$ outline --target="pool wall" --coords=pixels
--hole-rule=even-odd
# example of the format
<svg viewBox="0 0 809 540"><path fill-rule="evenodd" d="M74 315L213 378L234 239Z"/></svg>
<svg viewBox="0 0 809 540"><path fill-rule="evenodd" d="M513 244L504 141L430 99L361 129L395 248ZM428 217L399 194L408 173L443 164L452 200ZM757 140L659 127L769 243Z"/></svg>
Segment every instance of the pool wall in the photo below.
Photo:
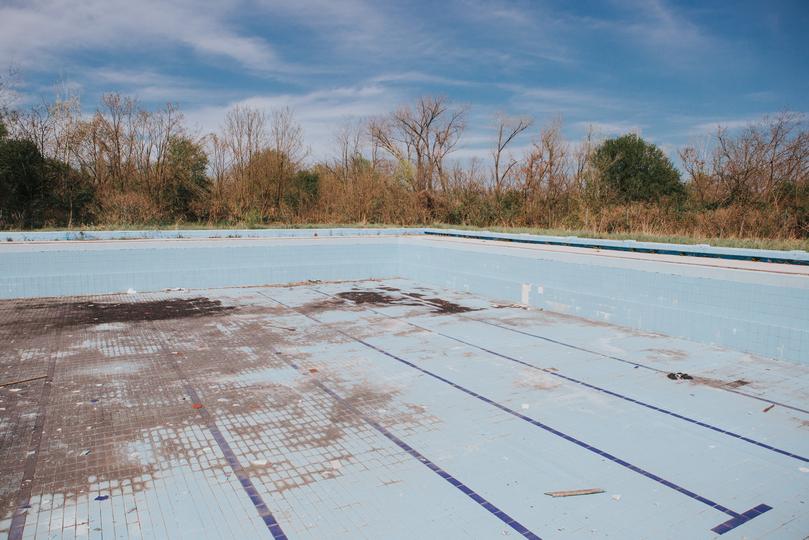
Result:
<svg viewBox="0 0 809 540"><path fill-rule="evenodd" d="M350 280L399 276L421 282L648 331L657 332L794 362L809 363L809 276L744 270L725 267L663 262L652 257L638 259L603 256L594 250L542 249L528 243L506 243L415 234L413 229L301 229L279 230L240 231L219 231L221 238L211 238L211 231L158 231L158 237L173 234L175 239L108 241L102 238L120 238L121 231L98 232L94 242L34 242L30 240L55 240L55 236L19 239L0 245L0 298L101 294L133 290L147 291L178 287L199 288L284 283L311 280ZM16 233L21 234L64 235L60 233Z"/></svg>
<svg viewBox="0 0 809 540"><path fill-rule="evenodd" d="M591 319L694 340L772 357L809 364L809 277L696 265L682 265L650 260L601 257L596 254L555 252L491 244L472 244L463 242L403 240L409 247L400 250L402 276L426 283Z"/></svg>
<svg viewBox="0 0 809 540"><path fill-rule="evenodd" d="M0 297L8 298L103 294L127 291L152 291L170 288L207 288L287 283L310 280L353 280L397 276L399 271L397 257L392 253L395 243L368 238L360 242L336 238L328 240L310 239L241 240L237 239L192 241L172 240L73 243L5 246L0 253Z"/></svg>

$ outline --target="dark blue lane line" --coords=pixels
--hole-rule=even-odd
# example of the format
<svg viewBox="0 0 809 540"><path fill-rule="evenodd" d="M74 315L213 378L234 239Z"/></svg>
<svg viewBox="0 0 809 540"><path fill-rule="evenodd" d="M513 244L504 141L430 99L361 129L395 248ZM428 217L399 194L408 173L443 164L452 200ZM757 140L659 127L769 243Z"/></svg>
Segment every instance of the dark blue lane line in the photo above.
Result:
<svg viewBox="0 0 809 540"><path fill-rule="evenodd" d="M523 525L450 474L377 422L364 414L352 404L314 377L313 383L341 405L356 415L411 456L419 461L450 484L525 538L533 540L542 540ZM278 357L285 361L288 365L300 372L305 373L295 362L287 358L285 354L270 346L270 350Z"/></svg>
<svg viewBox="0 0 809 540"><path fill-rule="evenodd" d="M205 407L197 410L206 422L208 428L230 467L233 471L264 523L275 540L287 540L287 537L243 468L228 442ZM176 362L172 362L172 366L180 377L185 391L193 403L202 403L196 391L188 382L184 374Z"/></svg>
<svg viewBox="0 0 809 540"><path fill-rule="evenodd" d="M747 522L759 515L765 513L773 508L765 504L761 504L712 528L712 531L721 535L726 533Z"/></svg>
<svg viewBox="0 0 809 540"><path fill-rule="evenodd" d="M552 245L592 249L684 256L772 263L784 264L809 265L809 260L795 258L766 255L759 257L752 255L702 252L692 249L679 250L670 248L656 248L640 246L625 246L595 243L575 242L556 240L532 238L518 238L502 237L470 233L471 234L462 233L431 231L424 231L425 235L509 242L531 244Z"/></svg>
<svg viewBox="0 0 809 540"><path fill-rule="evenodd" d="M718 503L643 469L605 451L588 444L539 421L527 416L430 371L359 338L353 336L310 315L260 292L264 296L322 325L327 326L337 333L342 335L365 346L463 392L498 409L585 449L665 486L734 518L717 527L732 525L718 533L722 534L773 508L765 504L761 504L750 510L740 513L734 511Z"/></svg>
<svg viewBox="0 0 809 540"><path fill-rule="evenodd" d="M398 320L416 328L435 334L515 363L546 373L553 376L644 407L734 438L803 462L809 462L809 458L793 453L719 427L680 414L633 398L574 378L552 370L538 366L533 364L481 346L439 331L403 319L395 318ZM376 309L363 306L364 309L388 318L394 318ZM312 287L312 290L326 296L334 298L334 296ZM489 324L488 322L470 317L463 318Z"/></svg>
<svg viewBox="0 0 809 540"><path fill-rule="evenodd" d="M516 333L532 337L572 349L592 354L620 362L640 368L661 373L668 373L668 372L651 366L607 354L568 343L508 326L499 324L489 321L482 320L474 317L461 315L458 315L462 318L474 321ZM731 388L721 387L718 389L761 401L768 404L772 404L802 413L809 414L809 410L764 398Z"/></svg>
<svg viewBox="0 0 809 540"><path fill-rule="evenodd" d="M57 358L57 354L52 352L47 369L47 374L44 380L37 408L37 416L34 424L27 454L21 479L17 505L14 510L8 533L8 540L19 540L23 538L27 519L37 466L41 452L42 440L54 377ZM59 323L55 341L60 345L63 325ZM64 319L65 315L63 313L60 318Z"/></svg>
<svg viewBox="0 0 809 540"><path fill-rule="evenodd" d="M669 373L665 370L661 369L622 358L614 356L575 345L537 334L511 327L471 317L460 315L461 318L485 324L527 336L533 337L554 344L603 357L636 367L646 369L660 373ZM809 410L754 395L731 388L719 387L718 390L722 390L761 401L770 405L776 405L802 413L809 414Z"/></svg>

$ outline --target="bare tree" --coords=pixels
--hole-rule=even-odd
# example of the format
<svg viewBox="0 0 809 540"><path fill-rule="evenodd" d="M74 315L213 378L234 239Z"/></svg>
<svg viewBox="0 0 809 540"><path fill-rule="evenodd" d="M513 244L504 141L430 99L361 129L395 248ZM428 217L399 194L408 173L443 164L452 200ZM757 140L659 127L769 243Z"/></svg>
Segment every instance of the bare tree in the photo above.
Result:
<svg viewBox="0 0 809 540"><path fill-rule="evenodd" d="M276 187L275 206L280 207L283 196L293 176L302 165L308 153L304 144L302 127L295 121L293 113L289 108L272 111L271 136L272 148L276 155L276 166L275 175Z"/></svg>
<svg viewBox="0 0 809 540"><path fill-rule="evenodd" d="M260 153L266 149L269 143L269 136L266 113L258 109L237 105L228 111L225 117L221 139L227 149L229 165L229 175L232 181L232 200L235 204L236 213L243 214L253 205L253 193L261 190L257 185L262 181L255 162Z"/></svg>
<svg viewBox="0 0 809 540"><path fill-rule="evenodd" d="M419 192L433 193L437 182L445 191L447 187L447 176L444 170L444 160L455 148L465 127L465 108L450 109L447 100L441 97L422 97L413 107L403 106L388 118L375 120L369 124L369 130L374 143L391 155L396 161L409 163L413 168L413 174L409 181L413 190Z"/></svg>
<svg viewBox="0 0 809 540"><path fill-rule="evenodd" d="M554 224L557 213L561 213L562 209L557 207L567 193L569 186L568 167L569 169L568 148L561 134L561 120L557 117L541 130L539 139L534 142L526 158L523 173L523 183L522 188L526 209L531 209L529 202L533 199L542 204L544 221L546 225Z"/></svg>
<svg viewBox="0 0 809 540"><path fill-rule="evenodd" d="M344 182L348 182L350 174L355 167L355 164L362 155L363 125L362 121L348 120L339 127L334 136L335 142L337 144L339 155L337 166L338 173Z"/></svg>
<svg viewBox="0 0 809 540"><path fill-rule="evenodd" d="M531 127L533 123L533 119L528 117L522 118L514 118L506 116L502 114L498 114L496 118L497 130L498 136L496 145L492 152L494 184L495 193L498 197L506 181L510 176L519 162L511 155L505 156L504 153L509 145L521 134Z"/></svg>
<svg viewBox="0 0 809 540"><path fill-rule="evenodd" d="M223 136L230 149L234 167L240 170L244 170L251 159L268 145L269 139L266 114L261 110L237 105L227 112L223 129Z"/></svg>
<svg viewBox="0 0 809 540"><path fill-rule="evenodd" d="M136 151L136 145L139 135L139 121L143 118L140 114L137 102L134 98L122 96L118 94L108 94L102 97L102 109L97 115L100 120L102 138L100 142L109 172L110 179L119 187L124 185L135 177L136 162L133 158Z"/></svg>
<svg viewBox="0 0 809 540"><path fill-rule="evenodd" d="M227 217L228 211L228 206L230 171L232 164L232 156L229 145L224 137L214 133L205 136L204 142L208 159L209 178L211 183L210 195L208 202L208 218L217 221Z"/></svg>
<svg viewBox="0 0 809 540"><path fill-rule="evenodd" d="M13 65L8 68L5 74L0 74L0 120L3 120L15 102L17 95L15 91L15 88L19 80L19 70Z"/></svg>
<svg viewBox="0 0 809 540"><path fill-rule="evenodd" d="M710 170L710 156L706 143L699 146L692 145L681 148L678 152L682 166L687 176L687 186L692 198L697 205L701 207L717 202L719 198L718 187Z"/></svg>

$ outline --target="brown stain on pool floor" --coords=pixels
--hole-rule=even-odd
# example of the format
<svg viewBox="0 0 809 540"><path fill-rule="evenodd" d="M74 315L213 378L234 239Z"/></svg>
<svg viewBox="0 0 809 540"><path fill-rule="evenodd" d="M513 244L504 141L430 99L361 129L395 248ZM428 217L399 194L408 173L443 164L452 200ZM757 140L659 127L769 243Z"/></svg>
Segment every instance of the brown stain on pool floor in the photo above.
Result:
<svg viewBox="0 0 809 540"><path fill-rule="evenodd" d="M377 287L378 290L353 290L336 293L334 296L350 301L358 305L371 305L375 306L394 305L417 307L430 307L433 314L453 314L471 312L479 309L461 305L451 301L436 297L428 297L422 293L412 292L404 292L394 287ZM400 295L394 295L390 293L400 293Z"/></svg>

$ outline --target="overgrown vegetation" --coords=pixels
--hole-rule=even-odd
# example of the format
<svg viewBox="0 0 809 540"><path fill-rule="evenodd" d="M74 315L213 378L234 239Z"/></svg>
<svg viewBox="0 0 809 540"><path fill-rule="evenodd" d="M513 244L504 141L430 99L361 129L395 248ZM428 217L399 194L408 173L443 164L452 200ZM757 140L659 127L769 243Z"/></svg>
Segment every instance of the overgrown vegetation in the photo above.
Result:
<svg viewBox="0 0 809 540"><path fill-rule="evenodd" d="M106 94L93 115L82 114L77 98L60 99L23 110L4 110L0 121L0 228L156 225L183 223L246 226L315 223L390 223L410 225L439 223L483 227L517 227L585 231L593 235L616 234L711 238L765 238L802 241L809 238L809 133L804 116L786 112L734 132L720 128L703 146L679 149L680 172L660 149L635 134L599 141L589 132L583 141L572 145L563 139L558 118L532 134L533 119L498 116L493 127L491 159L462 162L451 158L463 135L467 111L441 98L425 97L386 116L340 127L335 138L335 159L312 162L308 157L303 132L288 109L270 112L238 106L229 112L219 133L192 135L175 105L148 111L131 98ZM513 155L514 141L533 137L525 155Z"/></svg>

